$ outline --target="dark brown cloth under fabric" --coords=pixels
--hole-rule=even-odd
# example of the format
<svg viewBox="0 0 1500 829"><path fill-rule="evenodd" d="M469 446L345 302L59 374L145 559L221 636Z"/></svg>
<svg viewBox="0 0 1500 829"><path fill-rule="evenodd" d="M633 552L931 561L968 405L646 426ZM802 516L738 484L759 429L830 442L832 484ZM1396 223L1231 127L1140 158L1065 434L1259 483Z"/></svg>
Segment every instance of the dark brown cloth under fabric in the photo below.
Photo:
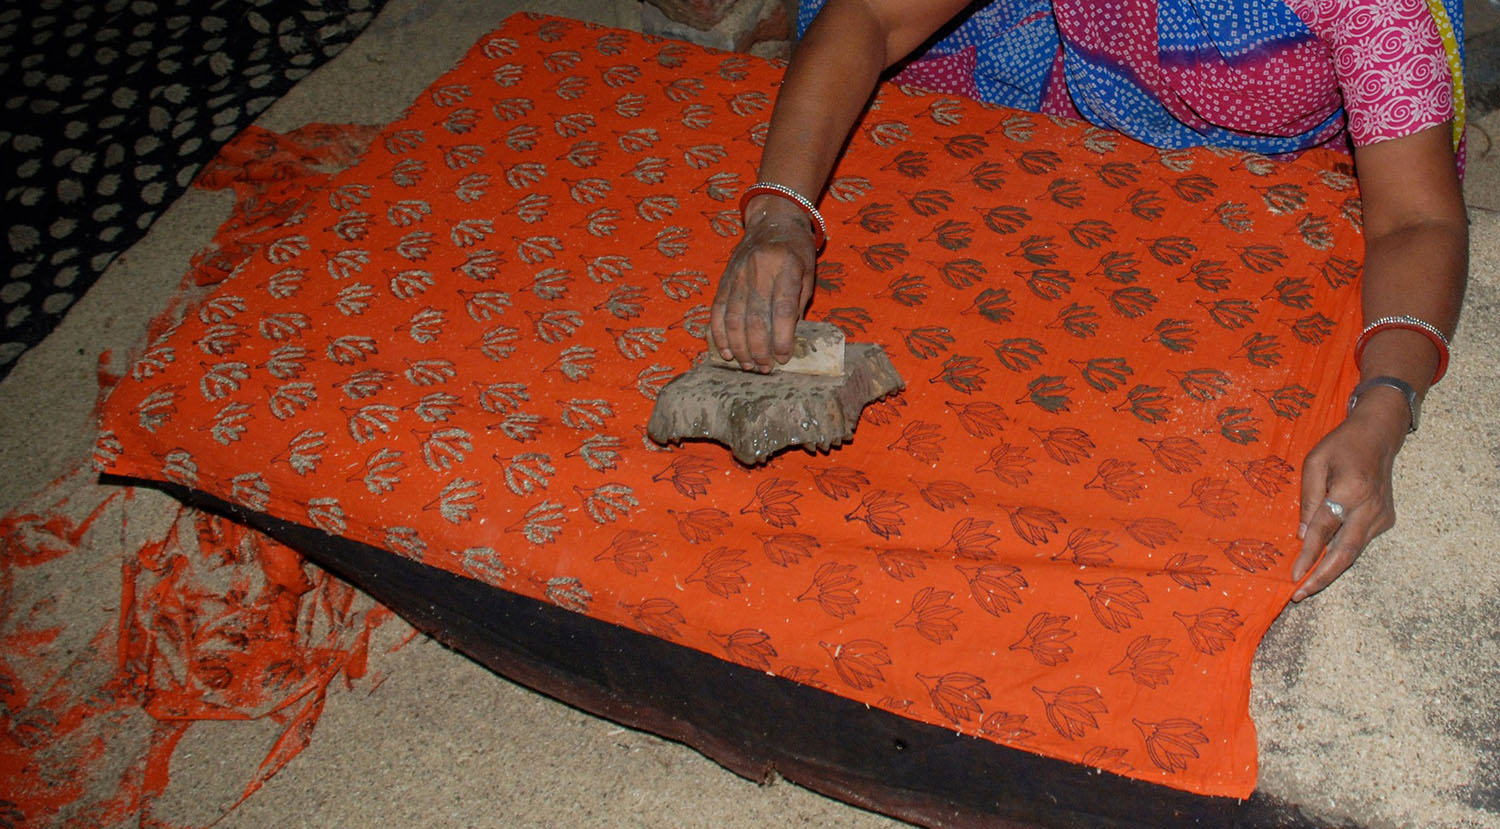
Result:
<svg viewBox="0 0 1500 829"><path fill-rule="evenodd" d="M346 47L372 19L385 0L111 0L105 1L21 0L0 13L0 167L0 184L5 218L5 272L0 277L0 380L22 354L46 337L117 256L141 238L157 216L178 197L217 150L300 79Z"/></svg>

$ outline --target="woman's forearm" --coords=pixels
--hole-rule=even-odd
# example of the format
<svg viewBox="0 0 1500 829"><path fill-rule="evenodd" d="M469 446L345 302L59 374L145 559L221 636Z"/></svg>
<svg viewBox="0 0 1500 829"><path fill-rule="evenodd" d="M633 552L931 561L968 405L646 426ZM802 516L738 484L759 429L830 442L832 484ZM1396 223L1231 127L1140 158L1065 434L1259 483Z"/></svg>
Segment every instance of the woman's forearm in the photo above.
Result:
<svg viewBox="0 0 1500 829"><path fill-rule="evenodd" d="M1403 314L1428 322L1450 337L1456 327L1466 286L1468 232L1461 192L1448 143L1449 127L1440 126L1406 138L1362 148L1356 154L1365 213L1366 253L1361 296L1365 321ZM1360 365L1362 377L1393 376L1408 382L1422 396L1430 385L1438 364L1438 350L1419 332L1392 328L1370 338Z"/></svg>
<svg viewBox="0 0 1500 829"><path fill-rule="evenodd" d="M883 70L906 55L967 4L965 0L830 0L799 42L779 90L759 171L759 179L784 184L815 200L826 183L849 134L868 102Z"/></svg>

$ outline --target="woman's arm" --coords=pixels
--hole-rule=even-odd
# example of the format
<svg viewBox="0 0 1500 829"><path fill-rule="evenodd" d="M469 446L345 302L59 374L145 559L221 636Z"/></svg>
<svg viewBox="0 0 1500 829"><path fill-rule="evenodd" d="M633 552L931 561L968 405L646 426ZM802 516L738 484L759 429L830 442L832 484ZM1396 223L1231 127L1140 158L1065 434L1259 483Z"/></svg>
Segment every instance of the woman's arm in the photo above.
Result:
<svg viewBox="0 0 1500 829"><path fill-rule="evenodd" d="M1406 137L1356 148L1355 161L1363 205L1366 252L1361 294L1365 320L1405 314L1429 322L1450 337L1457 323L1467 278L1468 225L1451 146L1451 124L1446 123ZM1311 575L1294 596L1296 602L1320 590L1347 569L1371 539L1393 526L1392 465L1411 424L1405 395L1390 387L1376 386L1362 395L1352 413L1314 448L1303 464L1301 526L1302 548L1292 571L1297 580L1311 569ZM1429 388L1438 364L1438 350L1422 333L1392 328L1372 336L1359 366L1362 380L1383 375L1403 380L1415 389L1420 400ZM1325 499L1344 505L1346 512L1342 523L1325 507Z"/></svg>
<svg viewBox="0 0 1500 829"><path fill-rule="evenodd" d="M851 129L862 112L883 70L909 53L968 4L968 0L829 0L798 46L787 71L775 105L759 171L759 180L788 186L814 201L825 185ZM809 220L794 203L776 196L759 195L746 205L745 234L731 255L712 307L711 330L722 357L765 371L791 357L794 327L811 298L815 253Z"/></svg>

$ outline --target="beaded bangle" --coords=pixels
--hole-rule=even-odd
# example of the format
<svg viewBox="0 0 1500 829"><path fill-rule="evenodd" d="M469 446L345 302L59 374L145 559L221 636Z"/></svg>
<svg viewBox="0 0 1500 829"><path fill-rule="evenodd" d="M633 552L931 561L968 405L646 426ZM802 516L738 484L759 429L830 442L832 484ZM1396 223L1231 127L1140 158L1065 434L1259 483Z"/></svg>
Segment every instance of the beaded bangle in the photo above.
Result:
<svg viewBox="0 0 1500 829"><path fill-rule="evenodd" d="M1400 329L1414 331L1427 337L1439 352L1439 361L1431 384L1435 385L1445 375L1449 360L1449 343L1447 338L1436 326L1407 314L1382 317L1366 325L1357 340L1354 357L1356 366L1360 365L1363 353L1370 339L1381 331L1392 329Z"/></svg>
<svg viewBox="0 0 1500 829"><path fill-rule="evenodd" d="M765 194L776 195L791 201L799 206L808 216L811 222L811 229L816 250L821 250L825 244L827 227L825 220L812 202L790 187L772 182L758 182L746 188L740 196L739 208L743 222L746 206L755 196Z"/></svg>

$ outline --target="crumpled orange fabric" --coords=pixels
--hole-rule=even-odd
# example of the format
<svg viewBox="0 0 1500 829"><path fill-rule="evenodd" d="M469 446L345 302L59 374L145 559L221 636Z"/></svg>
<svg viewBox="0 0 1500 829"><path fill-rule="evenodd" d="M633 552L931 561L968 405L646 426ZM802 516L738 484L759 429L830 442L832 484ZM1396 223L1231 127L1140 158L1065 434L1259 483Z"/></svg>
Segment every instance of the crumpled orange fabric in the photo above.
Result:
<svg viewBox="0 0 1500 829"><path fill-rule="evenodd" d="M158 823L151 807L168 784L174 750L194 722L270 718L283 729L243 789L243 800L306 746L331 686L379 683L369 672L370 636L392 613L263 534L188 507L162 510L160 497L144 504L132 487L101 486L88 465L62 477L0 520L0 815L2 825ZM195 184L213 189L234 185L238 195L236 212L184 279L181 299L190 297L192 284L211 284L226 275L220 255L241 251L228 269L258 248L257 232L280 226L318 192L330 169L345 166L369 143L372 127L315 125L283 136L252 127L230 141ZM158 336L175 322L171 308L156 322ZM118 380L100 368L101 388Z"/></svg>
<svg viewBox="0 0 1500 829"><path fill-rule="evenodd" d="M1087 126L887 85L856 132L822 203L831 226L811 316L883 345L908 383L905 392L867 408L852 442L827 456L790 451L750 470L712 443L657 447L642 431L658 390L700 354L714 285L740 230L735 197L752 181L780 70L762 61L558 19L518 15L478 43L309 208L294 217L175 329L151 344L106 405L96 459L112 472L166 480L927 723L1144 780L1213 795L1248 796L1256 782L1256 736L1246 708L1254 646L1290 596L1299 459L1334 422L1355 374L1347 355L1358 324L1359 206L1354 180L1332 155L1310 153L1291 163L1216 151L1157 151Z"/></svg>

